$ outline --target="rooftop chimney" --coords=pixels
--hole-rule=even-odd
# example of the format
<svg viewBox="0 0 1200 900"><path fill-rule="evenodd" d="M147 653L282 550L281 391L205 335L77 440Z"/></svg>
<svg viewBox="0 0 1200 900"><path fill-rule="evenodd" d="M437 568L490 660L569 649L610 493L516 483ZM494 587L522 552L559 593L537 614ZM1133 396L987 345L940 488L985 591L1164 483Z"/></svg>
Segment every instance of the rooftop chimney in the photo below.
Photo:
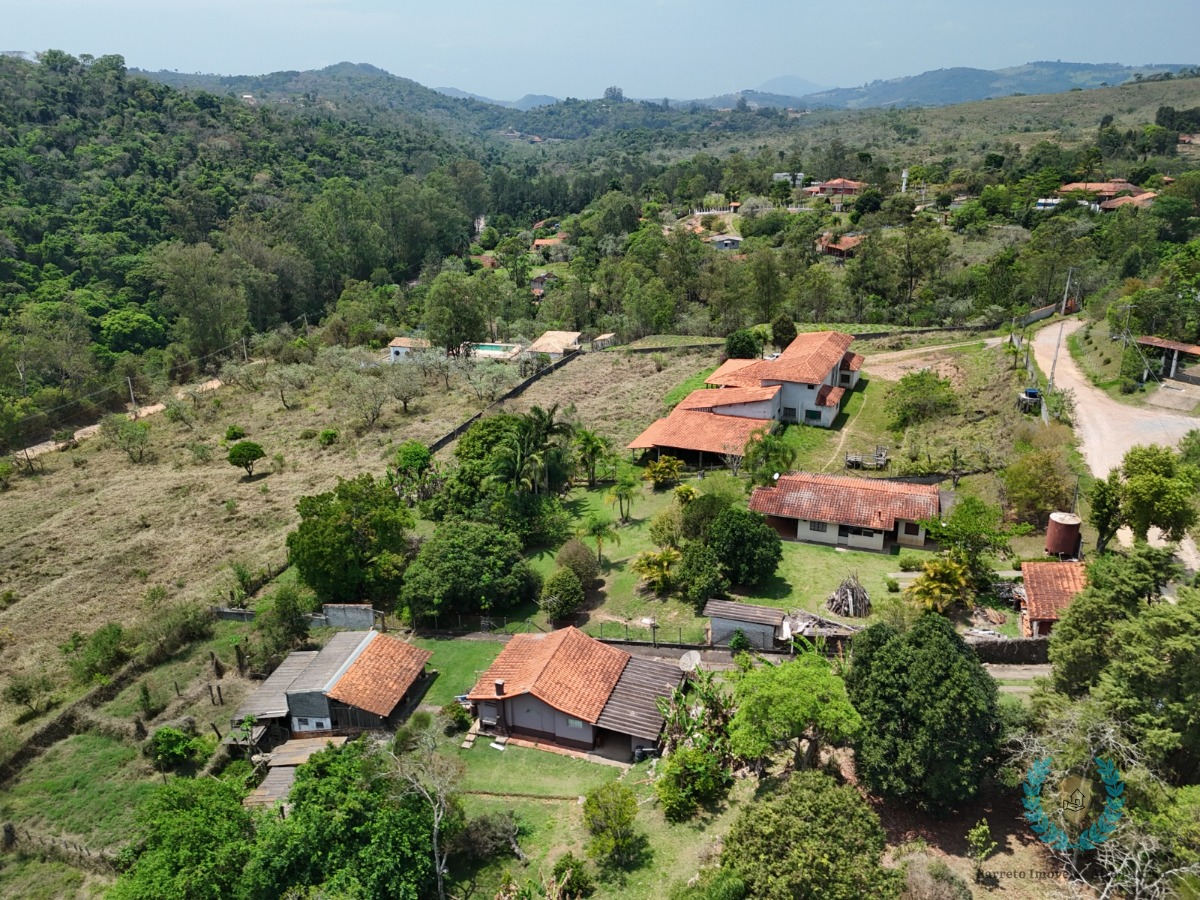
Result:
<svg viewBox="0 0 1200 900"><path fill-rule="evenodd" d="M503 696L504 692L504 688L505 682L503 679L497 679L495 682L495 692L497 696Z"/></svg>

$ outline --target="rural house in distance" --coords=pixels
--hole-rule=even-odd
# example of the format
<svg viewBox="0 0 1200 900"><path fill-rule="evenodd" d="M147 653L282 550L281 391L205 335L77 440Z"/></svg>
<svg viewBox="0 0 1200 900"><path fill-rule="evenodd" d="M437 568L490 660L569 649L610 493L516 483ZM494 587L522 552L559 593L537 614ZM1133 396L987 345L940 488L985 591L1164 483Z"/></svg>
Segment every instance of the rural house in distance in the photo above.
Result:
<svg viewBox="0 0 1200 900"><path fill-rule="evenodd" d="M634 750L657 745L664 723L656 701L670 696L684 676L676 665L636 657L616 647L592 639L573 626L547 633L515 634L468 694L484 730L501 735L517 735L574 749Z"/></svg>
<svg viewBox="0 0 1200 900"><path fill-rule="evenodd" d="M740 456L753 430L785 422L831 427L847 391L857 386L864 358L848 349L854 338L850 334L828 331L799 334L781 354L771 359L728 359L705 381L709 388L691 392L669 415L654 422L626 448L692 451L702 453Z"/></svg>
<svg viewBox="0 0 1200 900"><path fill-rule="evenodd" d="M1021 605L1020 620L1022 634L1026 637L1043 637L1049 635L1054 625L1077 594L1087 586L1086 567L1081 561L1061 562L1024 562L1021 567L1024 583L1025 598Z"/></svg>

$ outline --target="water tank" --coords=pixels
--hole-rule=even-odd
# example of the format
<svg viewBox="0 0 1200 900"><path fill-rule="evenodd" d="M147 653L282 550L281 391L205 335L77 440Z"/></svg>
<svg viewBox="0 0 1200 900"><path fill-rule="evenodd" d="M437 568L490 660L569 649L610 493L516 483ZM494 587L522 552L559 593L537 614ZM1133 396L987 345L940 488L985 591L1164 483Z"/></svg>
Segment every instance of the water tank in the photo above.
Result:
<svg viewBox="0 0 1200 900"><path fill-rule="evenodd" d="M1047 529L1045 549L1049 556L1066 556L1074 558L1078 556L1080 545L1081 520L1079 516L1064 512L1053 512Z"/></svg>

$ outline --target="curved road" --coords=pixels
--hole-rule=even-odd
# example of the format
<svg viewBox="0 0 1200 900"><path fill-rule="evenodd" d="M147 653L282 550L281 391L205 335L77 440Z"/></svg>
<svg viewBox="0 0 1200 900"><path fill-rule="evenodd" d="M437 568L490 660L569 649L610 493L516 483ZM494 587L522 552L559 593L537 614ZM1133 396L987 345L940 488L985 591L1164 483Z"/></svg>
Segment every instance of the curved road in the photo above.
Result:
<svg viewBox="0 0 1200 900"><path fill-rule="evenodd" d="M1136 445L1158 444L1173 447L1189 431L1200 426L1200 419L1156 408L1136 407L1120 403L1092 384L1080 370L1070 355L1066 345L1067 337L1083 324L1078 319L1040 329L1033 340L1033 351L1039 366L1048 377L1054 364L1055 346L1062 331L1062 343L1055 368L1055 385L1061 389L1073 389L1076 401L1076 432L1080 440L1080 449L1095 477L1105 477L1112 468L1119 466L1126 451Z"/></svg>
<svg viewBox="0 0 1200 900"><path fill-rule="evenodd" d="M1073 389L1076 401L1075 431L1079 439L1081 452L1094 476L1101 478L1120 465L1124 455L1132 446L1155 444L1174 447L1187 432L1200 426L1200 419L1160 409L1130 406L1116 401L1090 382L1072 359L1066 345L1067 337L1083 324L1076 319L1041 329L1033 339L1033 351L1039 367L1048 376L1054 366L1054 384L1061 389ZM1200 570L1200 554L1192 537L1186 537L1181 543L1177 554L1180 561L1193 572ZM1118 538L1127 546L1131 543L1131 534L1123 528ZM1062 343L1055 366L1054 357L1061 330ZM1151 531L1151 543L1160 544L1156 532Z"/></svg>

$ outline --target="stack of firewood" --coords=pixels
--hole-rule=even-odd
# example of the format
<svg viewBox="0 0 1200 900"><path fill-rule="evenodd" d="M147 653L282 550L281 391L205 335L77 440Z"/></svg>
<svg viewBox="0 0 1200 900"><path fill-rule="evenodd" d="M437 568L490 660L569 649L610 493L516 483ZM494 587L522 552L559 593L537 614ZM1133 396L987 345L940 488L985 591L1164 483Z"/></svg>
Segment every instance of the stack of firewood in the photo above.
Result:
<svg viewBox="0 0 1200 900"><path fill-rule="evenodd" d="M834 592L827 599L826 606L832 613L845 617L865 618L871 614L871 605L868 593L859 580L856 573L852 573L845 578Z"/></svg>

